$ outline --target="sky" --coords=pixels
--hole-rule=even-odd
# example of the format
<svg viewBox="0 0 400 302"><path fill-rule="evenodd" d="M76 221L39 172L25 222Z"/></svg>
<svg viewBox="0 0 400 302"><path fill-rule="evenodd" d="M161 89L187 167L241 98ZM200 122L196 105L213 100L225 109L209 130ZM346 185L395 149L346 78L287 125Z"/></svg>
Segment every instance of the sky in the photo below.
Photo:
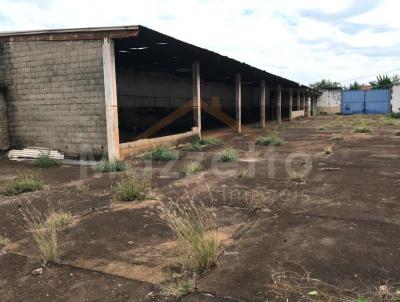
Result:
<svg viewBox="0 0 400 302"><path fill-rule="evenodd" d="M310 84L323 78L347 84L356 80L363 83L373 80L377 74L385 73L392 75L400 72L400 21L399 14L400 2L395 0L327 0L323 1L305 0L165 0L0 0L0 31L26 30L58 28L130 25L143 25L195 45L206 48L270 72L304 84Z"/></svg>

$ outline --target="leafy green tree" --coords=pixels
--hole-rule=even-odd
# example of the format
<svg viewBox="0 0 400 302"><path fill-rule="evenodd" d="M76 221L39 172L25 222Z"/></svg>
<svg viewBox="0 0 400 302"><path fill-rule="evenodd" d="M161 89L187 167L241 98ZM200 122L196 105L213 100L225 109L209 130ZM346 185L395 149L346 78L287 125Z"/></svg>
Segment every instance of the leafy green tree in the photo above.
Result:
<svg viewBox="0 0 400 302"><path fill-rule="evenodd" d="M354 83L349 85L349 90L361 90L362 86L363 85L360 85L356 80Z"/></svg>
<svg viewBox="0 0 400 302"><path fill-rule="evenodd" d="M386 88L396 84L400 84L400 77L397 75L395 75L391 77L386 74L384 75L378 75L376 81L371 81L370 84L371 85L373 89Z"/></svg>
<svg viewBox="0 0 400 302"><path fill-rule="evenodd" d="M341 89L342 87L340 83L339 82L335 82L328 79L322 79L321 81L310 84L310 87L318 90L333 89Z"/></svg>

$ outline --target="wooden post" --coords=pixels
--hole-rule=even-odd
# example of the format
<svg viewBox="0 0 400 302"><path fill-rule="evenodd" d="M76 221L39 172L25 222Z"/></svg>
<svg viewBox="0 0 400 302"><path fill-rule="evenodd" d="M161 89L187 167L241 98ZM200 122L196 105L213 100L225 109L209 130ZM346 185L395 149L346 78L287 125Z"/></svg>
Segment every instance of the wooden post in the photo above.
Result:
<svg viewBox="0 0 400 302"><path fill-rule="evenodd" d="M297 111L301 110L301 93L300 89L298 89L297 94L297 104L296 109Z"/></svg>
<svg viewBox="0 0 400 302"><path fill-rule="evenodd" d="M293 105L293 89L291 88L289 88L289 120L292 121L292 117Z"/></svg>
<svg viewBox="0 0 400 302"><path fill-rule="evenodd" d="M266 93L265 84L265 80L261 80L260 83L260 120L261 118L260 124L261 128L265 128L266 126L265 111Z"/></svg>
<svg viewBox="0 0 400 302"><path fill-rule="evenodd" d="M201 138L201 104L200 73L200 69L199 64L197 61L192 63L192 69L193 91L193 115L194 127L197 128L197 132L199 137Z"/></svg>
<svg viewBox="0 0 400 302"><path fill-rule="evenodd" d="M281 85L278 85L277 90L277 118L278 124L281 124L281 113L282 97L282 90Z"/></svg>
<svg viewBox="0 0 400 302"><path fill-rule="evenodd" d="M104 38L102 51L103 57L104 93L105 91L105 101L107 136L107 147L108 159L111 161L120 159L119 137L118 118L117 91L116 84L115 58L114 41L108 38Z"/></svg>
<svg viewBox="0 0 400 302"><path fill-rule="evenodd" d="M240 73L237 73L236 76L235 94L236 104L236 114L237 132L240 133L241 133L241 77Z"/></svg>

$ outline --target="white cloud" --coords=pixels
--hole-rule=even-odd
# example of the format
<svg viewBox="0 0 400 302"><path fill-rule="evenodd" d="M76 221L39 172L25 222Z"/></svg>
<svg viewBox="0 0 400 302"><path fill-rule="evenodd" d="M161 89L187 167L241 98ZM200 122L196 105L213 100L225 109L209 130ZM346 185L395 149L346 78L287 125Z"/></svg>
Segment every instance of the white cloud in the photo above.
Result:
<svg viewBox="0 0 400 302"><path fill-rule="evenodd" d="M280 75L306 84L323 78L342 81L396 69L400 69L399 56L396 52L400 46L400 20L397 15L397 4L396 0L366 1L345 0L329 1L301 0L250 0L246 1L224 0L188 0L184 1L172 0L85 0L0 0L0 30L23 30L43 28L87 27L138 24L144 25L196 45L201 46ZM374 77L368 77L359 80L366 82Z"/></svg>

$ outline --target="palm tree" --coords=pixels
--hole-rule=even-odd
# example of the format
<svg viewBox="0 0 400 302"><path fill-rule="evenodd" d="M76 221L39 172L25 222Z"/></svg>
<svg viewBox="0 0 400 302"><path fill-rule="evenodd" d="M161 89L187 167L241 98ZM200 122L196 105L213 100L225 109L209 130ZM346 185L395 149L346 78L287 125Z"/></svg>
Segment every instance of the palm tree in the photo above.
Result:
<svg viewBox="0 0 400 302"><path fill-rule="evenodd" d="M400 82L400 77L397 75L395 75L391 77L386 74L384 75L378 75L376 81L371 81L370 84L371 85L373 89L385 88L390 87L396 84L399 84Z"/></svg>

